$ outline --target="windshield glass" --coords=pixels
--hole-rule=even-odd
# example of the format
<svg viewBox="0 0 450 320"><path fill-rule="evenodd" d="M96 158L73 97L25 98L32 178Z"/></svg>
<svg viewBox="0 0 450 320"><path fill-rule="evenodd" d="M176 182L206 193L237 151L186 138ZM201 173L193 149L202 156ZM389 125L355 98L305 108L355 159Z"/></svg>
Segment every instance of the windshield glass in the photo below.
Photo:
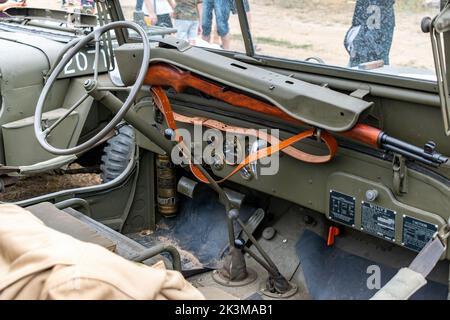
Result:
<svg viewBox="0 0 450 320"><path fill-rule="evenodd" d="M373 72L426 80L435 80L433 59L429 35L421 32L421 20L427 16L433 17L438 14L440 6L439 0L296 0L243 0L254 46L255 55L289 59L349 68L356 70ZM132 1L122 0L121 4L127 19L142 20L145 24L176 28L176 36L196 45L233 51L245 51L237 11L236 0L142 0Z"/></svg>
<svg viewBox="0 0 450 320"><path fill-rule="evenodd" d="M429 35L422 33L420 26L422 19L427 16L433 17L439 13L440 0L274 0L243 0L244 7L249 24L256 56L280 58L343 67L359 71L388 74L435 81L434 65ZM156 38L172 35L190 42L194 45L238 52L245 52L245 48L238 16L236 0L119 0L120 5L126 20L137 22L147 30L150 37ZM26 6L97 14L93 0L27 0ZM0 0L1 4L8 6L19 6L24 3L8 0Z"/></svg>
<svg viewBox="0 0 450 320"><path fill-rule="evenodd" d="M441 0L255 0L243 0L253 42L255 55L262 57L266 56L343 67L360 71L389 74L404 77L435 81L434 65L429 35L421 32L421 21L425 16L435 17L439 12ZM171 33L195 45L232 51L244 52L245 48L237 12L237 0L120 0L126 18L148 26L157 26L176 29Z"/></svg>
<svg viewBox="0 0 450 320"><path fill-rule="evenodd" d="M172 35L187 41L193 45L216 49L221 49L237 51L244 51L244 43L240 31L238 16L230 11L230 0L220 0L220 6L215 10L211 10L210 2L203 0L121 0L120 4L126 20L132 21L136 22L148 30L152 34L158 36ZM231 29L234 33L232 37ZM209 34L209 36L204 36L204 34Z"/></svg>
<svg viewBox="0 0 450 320"><path fill-rule="evenodd" d="M424 34L421 30L421 20L427 16L434 17L439 13L440 5L439 0L313 0L243 0L249 23L256 55L291 59L374 72L384 73L407 77L435 80L433 60L429 34ZM232 40L240 37L240 28L234 21L230 21L231 49L237 49ZM213 0L205 0L204 2L217 2Z"/></svg>
<svg viewBox="0 0 450 320"><path fill-rule="evenodd" d="M22 1L10 0L0 0L0 11L6 11L12 8L21 8L25 7L32 8L39 8L57 10L65 10L73 12L80 12L88 14L92 14L95 13L95 0L52 0L26 0Z"/></svg>
<svg viewBox="0 0 450 320"><path fill-rule="evenodd" d="M0 0L0 23L4 26L5 21L9 21L19 23L15 26L24 30L29 26L51 28L60 32L69 31L75 31L79 34L83 34L89 30L80 30L84 28L92 28L98 25L98 20L96 16L96 8L94 0L83 0L79 1L71 0L54 1L48 0L25 0L21 1L9 0Z"/></svg>

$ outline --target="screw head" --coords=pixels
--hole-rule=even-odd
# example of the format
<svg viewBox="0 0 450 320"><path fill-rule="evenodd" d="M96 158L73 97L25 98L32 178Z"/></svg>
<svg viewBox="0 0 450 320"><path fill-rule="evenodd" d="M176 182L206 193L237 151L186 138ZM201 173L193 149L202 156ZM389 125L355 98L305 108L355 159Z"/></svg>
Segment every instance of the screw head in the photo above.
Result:
<svg viewBox="0 0 450 320"><path fill-rule="evenodd" d="M164 130L164 137L165 135L166 139L171 140L175 135L174 129L173 131L171 128L168 128Z"/></svg>

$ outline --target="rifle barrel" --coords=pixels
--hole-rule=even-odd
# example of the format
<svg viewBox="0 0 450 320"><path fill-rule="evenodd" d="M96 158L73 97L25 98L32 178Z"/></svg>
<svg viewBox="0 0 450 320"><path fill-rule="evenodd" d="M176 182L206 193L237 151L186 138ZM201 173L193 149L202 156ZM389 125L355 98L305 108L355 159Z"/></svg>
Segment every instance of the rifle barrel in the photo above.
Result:
<svg viewBox="0 0 450 320"><path fill-rule="evenodd" d="M416 146L408 143L404 141L391 137L384 132L380 135L380 139L379 143L381 148L402 154L406 156L430 165L437 166L444 164L448 161L448 158L437 152L433 150L431 151L427 151Z"/></svg>

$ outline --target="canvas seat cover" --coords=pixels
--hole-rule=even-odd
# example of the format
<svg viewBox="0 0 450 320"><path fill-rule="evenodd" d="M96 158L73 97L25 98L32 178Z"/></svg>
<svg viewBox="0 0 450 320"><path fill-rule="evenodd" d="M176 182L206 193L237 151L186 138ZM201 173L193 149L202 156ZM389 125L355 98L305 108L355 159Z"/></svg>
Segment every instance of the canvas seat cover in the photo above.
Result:
<svg viewBox="0 0 450 320"><path fill-rule="evenodd" d="M84 242L47 227L43 222L26 210L15 205L9 204L2 204L0 210L0 299L189 299L203 299L202 294L184 279L179 272L168 270L160 263L152 267L147 266L128 261L98 245Z"/></svg>

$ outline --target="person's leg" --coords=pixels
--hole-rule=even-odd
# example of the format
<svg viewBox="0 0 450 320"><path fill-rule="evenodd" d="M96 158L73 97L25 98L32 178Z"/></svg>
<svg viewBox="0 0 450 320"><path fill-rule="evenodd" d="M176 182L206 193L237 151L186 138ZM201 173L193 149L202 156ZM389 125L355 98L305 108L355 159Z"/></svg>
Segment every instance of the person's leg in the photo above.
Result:
<svg viewBox="0 0 450 320"><path fill-rule="evenodd" d="M203 2L202 27L202 37L204 41L210 42L211 35L212 19L212 13L214 6L214 0L204 0Z"/></svg>
<svg viewBox="0 0 450 320"><path fill-rule="evenodd" d="M189 42L191 45L195 45L196 43L197 34L198 26L198 21L189 21L189 27L187 33L187 38Z"/></svg>
<svg viewBox="0 0 450 320"><path fill-rule="evenodd" d="M218 33L222 40L222 47L225 51L230 49L229 21L230 13L231 12L230 3L228 0L215 0L215 9L217 28Z"/></svg>
<svg viewBox="0 0 450 320"><path fill-rule="evenodd" d="M250 5L248 1L249 0L244 0L244 8L246 13L250 12Z"/></svg>
<svg viewBox="0 0 450 320"><path fill-rule="evenodd" d="M177 30L177 32L176 37L180 39L188 41L189 40L188 33L189 29L189 25L190 21L185 20L181 20L175 19L174 22L174 26Z"/></svg>
<svg viewBox="0 0 450 320"><path fill-rule="evenodd" d="M229 50L231 47L231 38L229 34L230 33L225 34L227 35L221 36L222 42L222 48L225 50Z"/></svg>
<svg viewBox="0 0 450 320"><path fill-rule="evenodd" d="M212 34L210 43L221 45L221 40L218 34L217 28L217 24L216 20L215 13L213 13L213 17L212 30L211 34Z"/></svg>
<svg viewBox="0 0 450 320"><path fill-rule="evenodd" d="M364 55L367 48L364 42L364 32L366 23L365 14L367 7L367 0L356 0L352 21L352 23L344 39L344 46L349 54L349 60L348 67L355 67L359 65L364 59Z"/></svg>
<svg viewBox="0 0 450 320"><path fill-rule="evenodd" d="M382 40L383 46L383 51L382 58L387 66L390 64L390 52L392 44L394 31L395 27L395 19L394 2L390 0L387 4L389 6L385 10L384 16L382 20L382 25L383 35Z"/></svg>
<svg viewBox="0 0 450 320"><path fill-rule="evenodd" d="M250 9L250 5L248 1L249 0L244 0L244 7L247 17L247 22L248 20L250 31L252 28L252 15Z"/></svg>
<svg viewBox="0 0 450 320"><path fill-rule="evenodd" d="M136 4L135 9L137 11L142 11L143 7L143 4L144 0L136 0Z"/></svg>

